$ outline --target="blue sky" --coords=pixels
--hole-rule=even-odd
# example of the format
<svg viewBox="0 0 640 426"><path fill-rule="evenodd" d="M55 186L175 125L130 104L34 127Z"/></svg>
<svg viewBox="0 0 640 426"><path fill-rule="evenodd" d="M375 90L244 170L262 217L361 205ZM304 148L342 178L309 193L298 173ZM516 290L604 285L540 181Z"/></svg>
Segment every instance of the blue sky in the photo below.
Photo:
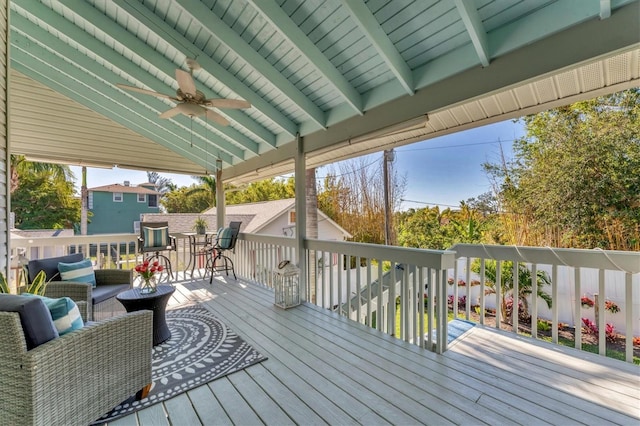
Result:
<svg viewBox="0 0 640 426"><path fill-rule="evenodd" d="M456 206L462 201L490 190L490 184L480 165L485 162L498 162L501 144L506 158L512 157L512 141L524 135L524 129L521 123L514 123L510 120L397 148L394 166L398 173L407 177L407 186L405 199L417 202L402 202L401 209L426 207L424 205ZM123 169L108 169L88 168L87 172L88 188L127 181L134 185L148 181L146 172ZM170 178L177 186L188 186L196 182L189 175L160 174ZM81 167L71 166L76 178L76 187L80 185ZM368 155L374 162L376 157L381 158L383 153ZM322 168L317 174L322 176Z"/></svg>

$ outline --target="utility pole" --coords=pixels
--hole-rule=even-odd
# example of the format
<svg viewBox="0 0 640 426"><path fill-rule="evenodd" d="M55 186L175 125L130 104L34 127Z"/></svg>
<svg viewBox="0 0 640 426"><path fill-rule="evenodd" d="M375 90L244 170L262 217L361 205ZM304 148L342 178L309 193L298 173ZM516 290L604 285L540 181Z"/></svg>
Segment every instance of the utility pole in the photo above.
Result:
<svg viewBox="0 0 640 426"><path fill-rule="evenodd" d="M390 187L389 164L394 161L395 155L393 149L384 151L383 171L384 189L384 206L385 212L384 216L385 230L385 245L392 245L392 228L391 230L392 221L390 201Z"/></svg>

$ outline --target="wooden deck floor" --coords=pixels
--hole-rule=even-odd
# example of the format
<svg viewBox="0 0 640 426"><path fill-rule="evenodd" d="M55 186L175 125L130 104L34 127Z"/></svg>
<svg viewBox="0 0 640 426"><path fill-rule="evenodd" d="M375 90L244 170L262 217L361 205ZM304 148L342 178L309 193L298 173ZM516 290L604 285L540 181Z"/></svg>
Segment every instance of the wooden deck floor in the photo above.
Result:
<svg viewBox="0 0 640 426"><path fill-rule="evenodd" d="M433 354L310 305L304 305L284 311L273 306L272 291L250 284L216 278L212 286L202 281L177 283L172 305L202 302L230 327L270 359L114 422L109 425L192 425L235 424L240 425L391 424L402 425L425 424L532 424L589 424L640 424L640 368L589 354L517 338L493 330L476 327L453 344L444 355Z"/></svg>

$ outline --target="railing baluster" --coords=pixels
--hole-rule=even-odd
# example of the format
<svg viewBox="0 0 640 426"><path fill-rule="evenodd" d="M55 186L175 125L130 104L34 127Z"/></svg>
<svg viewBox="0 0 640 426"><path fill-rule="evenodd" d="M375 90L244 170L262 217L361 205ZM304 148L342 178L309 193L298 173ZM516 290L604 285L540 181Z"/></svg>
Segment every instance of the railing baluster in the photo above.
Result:
<svg viewBox="0 0 640 426"><path fill-rule="evenodd" d="M598 275L598 297L595 309L596 308L599 315L596 315L597 321L598 332L599 354L604 356L606 354L606 338L605 329L606 325L605 316L605 302L606 298L605 291L605 270L601 268Z"/></svg>
<svg viewBox="0 0 640 426"><path fill-rule="evenodd" d="M531 266L531 306L530 304L531 312L530 311L531 319L531 334L532 338L537 338L537 330L538 308L538 293L537 270L537 264L533 263Z"/></svg>
<svg viewBox="0 0 640 426"><path fill-rule="evenodd" d="M495 303L496 309L495 320L495 328L500 329L500 325L502 320L502 286L501 284L502 280L502 276L501 269L502 263L501 259L496 261L495 282L494 284L495 288Z"/></svg>
<svg viewBox="0 0 640 426"><path fill-rule="evenodd" d="M466 292L465 319L469 320L471 318L470 309L472 300L471 299L471 257L466 257L466 277L465 275L466 282Z"/></svg>
<svg viewBox="0 0 640 426"><path fill-rule="evenodd" d="M480 324L485 325L485 309L486 311L485 302L485 296L486 274L486 270L485 259L481 257L480 262Z"/></svg>
<svg viewBox="0 0 640 426"><path fill-rule="evenodd" d="M517 334L519 327L519 287L519 263L517 259L513 259L512 280L513 287L512 294L512 308L511 312L512 324L512 332Z"/></svg>
<svg viewBox="0 0 640 426"><path fill-rule="evenodd" d="M557 345L558 341L558 322L559 324L558 316L559 308L557 302L552 305L552 342ZM558 272L557 265L552 265L552 277L551 281L552 289L552 300L558 300L558 290L559 286L558 279Z"/></svg>
<svg viewBox="0 0 640 426"><path fill-rule="evenodd" d="M634 303L628 302L634 300L633 296L634 290L632 284L632 274L629 272L625 272L625 301L627 301L625 308L625 361L632 363L633 361L633 317Z"/></svg>
<svg viewBox="0 0 640 426"><path fill-rule="evenodd" d="M575 295L574 300L574 347L580 350L582 347L582 335L581 328L582 330L581 311L581 269L578 267L574 267L574 291ZM553 304L558 303L554 299Z"/></svg>

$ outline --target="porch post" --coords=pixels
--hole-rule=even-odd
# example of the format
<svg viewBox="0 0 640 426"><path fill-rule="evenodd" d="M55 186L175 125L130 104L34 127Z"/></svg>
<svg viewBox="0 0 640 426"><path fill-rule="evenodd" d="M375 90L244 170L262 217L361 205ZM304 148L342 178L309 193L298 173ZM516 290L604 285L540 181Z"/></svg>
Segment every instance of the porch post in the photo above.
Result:
<svg viewBox="0 0 640 426"><path fill-rule="evenodd" d="M9 127L9 68L10 64L9 55L9 19L10 13L8 0L0 0L0 6L3 17L0 21L0 54L4 66L0 68L0 78L4 83L0 92L0 113L2 117L3 128L0 132L0 161L1 167L0 180L0 269L9 283L10 277L9 271L11 250L10 245L10 192L11 172L10 168L11 160L10 154Z"/></svg>
<svg viewBox="0 0 640 426"><path fill-rule="evenodd" d="M216 229L224 228L225 218L225 201L224 186L222 180L222 171L221 160L217 160L216 163L217 166L216 171L216 219L217 225Z"/></svg>
<svg viewBox="0 0 640 426"><path fill-rule="evenodd" d="M298 266L300 270L299 281L301 300L306 302L307 298L306 283L307 285L307 268L305 252L306 226L306 188L305 184L306 176L306 163L303 138L297 133L296 138L295 171L295 213L296 219L295 223L296 233L296 255L298 262Z"/></svg>

